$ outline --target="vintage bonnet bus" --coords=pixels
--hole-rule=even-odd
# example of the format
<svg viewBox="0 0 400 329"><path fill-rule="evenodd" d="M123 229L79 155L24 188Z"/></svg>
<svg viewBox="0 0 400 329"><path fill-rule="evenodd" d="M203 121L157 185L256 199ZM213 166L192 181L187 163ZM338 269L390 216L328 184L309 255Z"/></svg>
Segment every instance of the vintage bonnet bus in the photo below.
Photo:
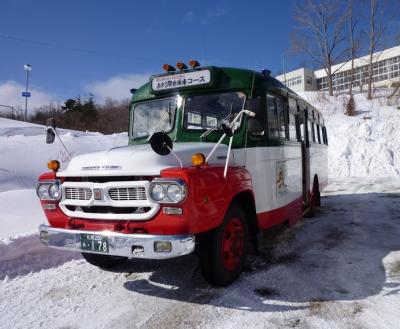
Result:
<svg viewBox="0 0 400 329"><path fill-rule="evenodd" d="M191 60L188 66L180 62L175 67L164 65L165 73L150 77L149 82L133 92L130 110L129 145L104 151L75 156L64 166L55 160L48 163L51 171L40 176L37 191L49 223L40 226L40 240L50 247L67 250L79 250L89 263L102 267L115 266L130 258L162 259L176 257L194 252L198 254L202 273L209 282L219 285L228 285L240 275L248 251L257 249L258 231L284 223L292 225L307 212L312 213L320 204L320 192L327 182L327 133L321 113L276 79L266 70L259 72L251 70L210 66L202 68L197 61ZM48 128L47 142L53 142L58 135L53 123Z"/></svg>

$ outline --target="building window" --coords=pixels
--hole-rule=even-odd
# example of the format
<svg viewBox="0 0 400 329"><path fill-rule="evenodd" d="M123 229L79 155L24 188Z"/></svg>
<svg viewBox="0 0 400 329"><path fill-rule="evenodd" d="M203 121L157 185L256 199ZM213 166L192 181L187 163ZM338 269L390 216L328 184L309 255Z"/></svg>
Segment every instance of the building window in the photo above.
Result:
<svg viewBox="0 0 400 329"><path fill-rule="evenodd" d="M397 78L400 76L400 56L396 56L391 58L383 60L373 63L373 71L372 82L378 82L390 79ZM332 79L333 87L333 91L339 91L347 89L350 87L351 75L351 70L347 70L345 71L339 72L333 75ZM368 72L369 68L367 64L360 67L355 68L353 72L353 86L361 86L367 84L369 80L368 76ZM317 84L318 90L328 90L327 76L317 79Z"/></svg>
<svg viewBox="0 0 400 329"><path fill-rule="evenodd" d="M298 85L302 83L302 78L301 76L297 76L297 77L290 78L285 80L286 81L285 84L286 86L290 87Z"/></svg>

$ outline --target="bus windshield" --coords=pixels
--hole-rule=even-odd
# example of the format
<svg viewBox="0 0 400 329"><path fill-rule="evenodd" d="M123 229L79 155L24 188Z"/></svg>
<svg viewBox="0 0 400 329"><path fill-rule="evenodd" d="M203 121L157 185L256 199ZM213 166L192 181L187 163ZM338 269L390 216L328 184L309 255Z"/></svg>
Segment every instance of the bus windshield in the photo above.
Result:
<svg viewBox="0 0 400 329"><path fill-rule="evenodd" d="M234 115L242 110L245 102L245 94L241 92L226 92L226 93L195 95L188 96L185 101L184 118L183 124L184 129L193 130L206 130L215 127L224 121L228 122Z"/></svg>
<svg viewBox="0 0 400 329"><path fill-rule="evenodd" d="M177 102L177 98L169 98L167 99L163 99L141 103L136 104L133 111L132 119L133 121L131 125L132 128L131 133L132 138L135 139L144 138L150 136L156 132L169 132L173 129Z"/></svg>

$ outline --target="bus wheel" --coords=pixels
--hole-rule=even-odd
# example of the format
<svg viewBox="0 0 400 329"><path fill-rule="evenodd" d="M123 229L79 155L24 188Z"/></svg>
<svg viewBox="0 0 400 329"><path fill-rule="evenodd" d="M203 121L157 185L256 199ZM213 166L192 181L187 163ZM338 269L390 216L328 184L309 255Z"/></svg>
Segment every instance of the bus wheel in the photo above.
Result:
<svg viewBox="0 0 400 329"><path fill-rule="evenodd" d="M199 249L200 267L203 275L209 283L222 286L227 286L233 282L240 274L246 257L248 244L248 231L245 212L238 204L232 204L226 213L223 224L219 227L203 236L200 240L200 251Z"/></svg>
<svg viewBox="0 0 400 329"><path fill-rule="evenodd" d="M127 259L126 257L113 256L107 255L103 255L87 253L82 253L83 258L84 257L86 261L92 265L102 268L111 268L115 267L124 263Z"/></svg>

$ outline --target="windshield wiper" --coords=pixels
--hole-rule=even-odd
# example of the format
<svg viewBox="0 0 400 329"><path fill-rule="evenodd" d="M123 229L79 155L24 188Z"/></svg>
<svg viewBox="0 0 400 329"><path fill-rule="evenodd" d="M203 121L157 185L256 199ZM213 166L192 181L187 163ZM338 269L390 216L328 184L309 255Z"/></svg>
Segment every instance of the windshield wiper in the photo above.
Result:
<svg viewBox="0 0 400 329"><path fill-rule="evenodd" d="M200 136L200 139L203 140L212 132L219 128L224 124L229 123L233 113L230 113L220 121L220 123L215 126L211 128L210 128Z"/></svg>

